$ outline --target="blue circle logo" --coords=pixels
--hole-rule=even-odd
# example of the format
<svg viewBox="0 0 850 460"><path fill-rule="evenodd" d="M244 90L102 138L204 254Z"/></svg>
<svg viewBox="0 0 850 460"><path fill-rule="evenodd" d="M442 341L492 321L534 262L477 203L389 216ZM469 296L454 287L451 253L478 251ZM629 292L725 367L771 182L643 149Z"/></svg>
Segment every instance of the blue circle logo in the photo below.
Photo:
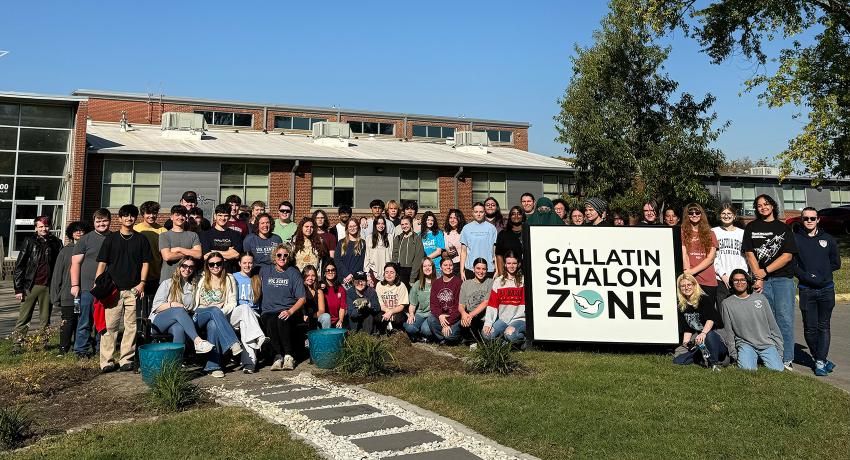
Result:
<svg viewBox="0 0 850 460"><path fill-rule="evenodd" d="M604 312L605 303L600 294L592 290L584 290L578 293L574 294L573 293L575 310L582 317L590 319L598 317Z"/></svg>

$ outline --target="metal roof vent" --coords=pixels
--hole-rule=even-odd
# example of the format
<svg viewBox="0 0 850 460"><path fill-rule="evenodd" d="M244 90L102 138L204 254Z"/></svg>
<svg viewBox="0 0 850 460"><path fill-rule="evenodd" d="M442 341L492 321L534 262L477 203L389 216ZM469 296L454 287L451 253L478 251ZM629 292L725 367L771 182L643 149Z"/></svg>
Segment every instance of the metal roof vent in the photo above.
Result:
<svg viewBox="0 0 850 460"><path fill-rule="evenodd" d="M351 130L348 123L330 122L317 122L312 124L312 133L315 144L334 147L349 147L348 139L351 137Z"/></svg>
<svg viewBox="0 0 850 460"><path fill-rule="evenodd" d="M189 139L200 140L203 133L206 128L206 123L203 117L203 114L197 113L169 112L164 112L162 116L161 128L163 137L178 139Z"/></svg>
<svg viewBox="0 0 850 460"><path fill-rule="evenodd" d="M481 153L486 154L489 143L489 139L486 132L472 131L456 131L454 138L454 148L465 153Z"/></svg>

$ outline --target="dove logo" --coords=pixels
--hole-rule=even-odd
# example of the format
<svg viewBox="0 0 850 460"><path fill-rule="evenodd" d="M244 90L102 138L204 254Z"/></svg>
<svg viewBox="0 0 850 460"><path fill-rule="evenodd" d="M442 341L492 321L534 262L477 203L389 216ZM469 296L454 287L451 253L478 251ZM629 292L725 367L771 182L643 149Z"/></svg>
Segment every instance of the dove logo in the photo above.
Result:
<svg viewBox="0 0 850 460"><path fill-rule="evenodd" d="M584 290L573 295L575 308L576 312L582 317L590 319L599 317L604 312L605 304L600 294L592 290Z"/></svg>

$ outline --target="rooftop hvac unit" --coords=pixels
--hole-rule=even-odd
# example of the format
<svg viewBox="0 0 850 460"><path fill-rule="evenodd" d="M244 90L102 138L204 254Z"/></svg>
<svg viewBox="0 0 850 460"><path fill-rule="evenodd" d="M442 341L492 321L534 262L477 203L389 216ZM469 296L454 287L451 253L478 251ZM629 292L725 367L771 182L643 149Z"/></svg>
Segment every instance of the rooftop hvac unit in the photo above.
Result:
<svg viewBox="0 0 850 460"><path fill-rule="evenodd" d="M455 134L455 146L485 146L489 145L489 139L486 132L472 131L457 131Z"/></svg>
<svg viewBox="0 0 850 460"><path fill-rule="evenodd" d="M312 134L314 139L325 138L338 138L347 139L351 137L351 130L348 123L328 122L317 122L312 124Z"/></svg>
<svg viewBox="0 0 850 460"><path fill-rule="evenodd" d="M162 116L162 122L161 127L162 131L169 130L202 131L206 128L203 114L175 112L165 112Z"/></svg>
<svg viewBox="0 0 850 460"><path fill-rule="evenodd" d="M770 166L760 166L758 167L750 167L750 175L765 176L779 176L779 168Z"/></svg>

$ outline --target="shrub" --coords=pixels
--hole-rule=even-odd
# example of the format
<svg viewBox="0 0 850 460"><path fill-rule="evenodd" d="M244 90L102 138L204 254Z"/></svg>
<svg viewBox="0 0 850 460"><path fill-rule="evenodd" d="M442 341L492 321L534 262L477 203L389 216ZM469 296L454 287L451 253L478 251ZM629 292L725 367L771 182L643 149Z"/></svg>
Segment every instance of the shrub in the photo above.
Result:
<svg viewBox="0 0 850 460"><path fill-rule="evenodd" d="M157 409L163 412L177 412L197 403L201 398L201 390L192 382L189 373L182 368L179 362L170 360L163 363L160 371L155 377L149 393L150 400Z"/></svg>
<svg viewBox="0 0 850 460"><path fill-rule="evenodd" d="M364 377L387 374L397 370L398 366L386 339L361 332L348 335L343 344L341 352L336 369L343 373L360 377Z"/></svg>
<svg viewBox="0 0 850 460"><path fill-rule="evenodd" d="M472 352L468 362L470 370L477 373L496 373L506 375L516 371L521 370L521 365L514 355L511 343L503 340L485 340L478 343Z"/></svg>
<svg viewBox="0 0 850 460"><path fill-rule="evenodd" d="M33 423L32 419L29 413L23 410L21 406L14 408L0 408L0 448L5 449L11 449L21 444L21 442L30 436Z"/></svg>

